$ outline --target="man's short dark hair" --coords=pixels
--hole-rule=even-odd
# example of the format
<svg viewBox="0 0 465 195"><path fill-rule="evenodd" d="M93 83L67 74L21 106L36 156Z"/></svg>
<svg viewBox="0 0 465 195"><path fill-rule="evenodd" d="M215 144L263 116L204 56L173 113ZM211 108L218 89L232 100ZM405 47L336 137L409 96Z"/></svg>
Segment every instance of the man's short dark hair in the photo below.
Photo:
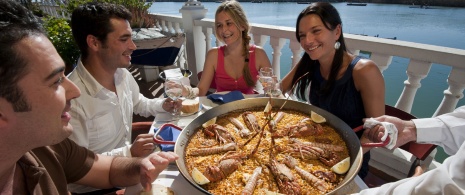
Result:
<svg viewBox="0 0 465 195"><path fill-rule="evenodd" d="M123 19L130 21L132 16L130 11L123 6L114 4L99 2L91 2L79 6L73 11L71 19L71 26L73 35L76 42L81 52L81 58L85 59L88 55L88 46L86 41L87 35L92 35L96 37L101 41L105 43L108 34L113 31L110 19L114 18Z"/></svg>
<svg viewBox="0 0 465 195"><path fill-rule="evenodd" d="M33 13L15 1L7 0L1 0L0 3L0 97L5 99L12 104L15 112L23 112L28 111L31 109L24 96L23 91L19 88L18 83L21 78L29 72L27 66L29 62L20 53L20 48L14 47L22 40L30 36L40 36L45 34L40 23Z"/></svg>

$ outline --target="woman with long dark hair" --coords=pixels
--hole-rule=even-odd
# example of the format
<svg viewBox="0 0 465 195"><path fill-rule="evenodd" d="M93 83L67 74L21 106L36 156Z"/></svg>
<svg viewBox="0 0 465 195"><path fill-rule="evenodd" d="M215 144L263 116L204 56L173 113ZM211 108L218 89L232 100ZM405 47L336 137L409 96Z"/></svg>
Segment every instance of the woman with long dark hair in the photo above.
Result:
<svg viewBox="0 0 465 195"><path fill-rule="evenodd" d="M373 61L356 56L348 52L344 40L342 28L342 22L338 12L330 3L319 2L313 3L302 11L297 18L296 29L296 38L300 43L305 52L301 59L293 69L285 76L281 82L282 88L284 92L289 92L295 83L295 92L296 97L318 107L324 109L337 116L353 128L357 127L363 124L362 118L382 116L385 112L385 87L383 77L378 67ZM368 171L369 152L364 157L364 161L359 175L364 178ZM363 132L358 132L360 138Z"/></svg>

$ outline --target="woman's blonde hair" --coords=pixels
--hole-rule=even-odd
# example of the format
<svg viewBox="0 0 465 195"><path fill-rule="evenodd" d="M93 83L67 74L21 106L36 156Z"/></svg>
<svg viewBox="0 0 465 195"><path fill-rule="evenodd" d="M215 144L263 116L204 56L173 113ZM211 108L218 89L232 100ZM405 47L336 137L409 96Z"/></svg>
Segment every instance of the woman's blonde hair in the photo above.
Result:
<svg viewBox="0 0 465 195"><path fill-rule="evenodd" d="M238 29L244 28L242 32L243 46L243 55L245 58L245 64L243 70L243 74L245 81L248 86L253 86L256 84L252 78L249 68L249 45L251 38L249 35L250 26L244 11L238 1L232 0L229 1L224 1L217 9L215 14L215 18L219 13L224 12L228 14L232 18ZM222 41L216 30L215 35L218 40Z"/></svg>

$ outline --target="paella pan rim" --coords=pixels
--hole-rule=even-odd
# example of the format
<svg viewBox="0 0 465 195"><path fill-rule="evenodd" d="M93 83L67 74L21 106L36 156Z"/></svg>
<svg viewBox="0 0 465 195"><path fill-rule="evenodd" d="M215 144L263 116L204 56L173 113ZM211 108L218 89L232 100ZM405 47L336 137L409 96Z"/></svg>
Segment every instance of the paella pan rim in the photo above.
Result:
<svg viewBox="0 0 465 195"><path fill-rule="evenodd" d="M200 126L211 118L235 111L239 110L250 109L256 107L265 107L270 98L263 97L261 98L249 98L232 102L215 107L209 110L197 117L184 128L175 144L174 152L180 156L176 163L180 173L194 187L207 194L212 194L196 183L194 181L185 164L185 149L190 138ZM317 107L301 102L288 99L283 109L290 110L295 110L310 115L311 110L326 118L328 124L332 126L341 136L348 148L349 152L351 166L344 179L339 185L327 194L338 194L343 188L345 186L354 179L361 167L363 155L361 146L358 138L352 129L347 124L337 117L326 111ZM273 105L273 109L278 108L286 101L285 99L273 98L272 101Z"/></svg>

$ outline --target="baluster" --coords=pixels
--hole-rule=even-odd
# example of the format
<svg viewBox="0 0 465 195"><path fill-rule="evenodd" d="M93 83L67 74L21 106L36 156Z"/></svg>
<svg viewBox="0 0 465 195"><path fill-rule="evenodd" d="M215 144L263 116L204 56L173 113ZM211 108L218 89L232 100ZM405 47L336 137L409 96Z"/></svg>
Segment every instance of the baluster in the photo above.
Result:
<svg viewBox="0 0 465 195"><path fill-rule="evenodd" d="M155 28L157 28L161 30L162 28L161 23L160 25L161 21L160 19L157 19L155 23Z"/></svg>
<svg viewBox="0 0 465 195"><path fill-rule="evenodd" d="M444 91L444 97L440 105L434 114L433 117L446 113L451 112L455 109L459 100L464 97L463 90L464 92L465 86L465 70L457 68L453 67L455 68L452 68L451 72L447 81L449 83L449 87L448 89Z"/></svg>
<svg viewBox="0 0 465 195"><path fill-rule="evenodd" d="M169 32L169 28L168 30L166 23L168 21L162 20L161 24L162 26L161 25L161 30L164 32Z"/></svg>
<svg viewBox="0 0 465 195"><path fill-rule="evenodd" d="M252 35L254 43L254 44L263 48L264 46L267 41L267 36L258 34L254 34Z"/></svg>
<svg viewBox="0 0 465 195"><path fill-rule="evenodd" d="M182 30L180 26L180 23L176 22L175 24L174 22L174 32L177 33L182 33Z"/></svg>
<svg viewBox="0 0 465 195"><path fill-rule="evenodd" d="M212 48L211 41L212 43L212 39L211 37L213 33L212 32L212 28L206 27L202 27L202 32L203 32L205 36L206 48L206 52L207 52Z"/></svg>
<svg viewBox="0 0 465 195"><path fill-rule="evenodd" d="M216 38L216 36L215 36L215 42L216 47L218 47L222 45L224 44L217 39L219 38ZM216 33L214 30L213 34L214 32L215 34L216 35Z"/></svg>
<svg viewBox="0 0 465 195"><path fill-rule="evenodd" d="M381 72L382 74L384 70L386 70L391 63L392 61L392 56L383 54L381 53L372 53L370 57L370 59L374 61L377 65Z"/></svg>
<svg viewBox="0 0 465 195"><path fill-rule="evenodd" d="M273 49L273 57L272 66L274 74L280 79L280 58L282 54L281 51L283 47L286 42L286 39L277 37L270 37L270 43Z"/></svg>
<svg viewBox="0 0 465 195"><path fill-rule="evenodd" d="M410 114L413 103L414 98L417 91L421 86L420 81L427 76L428 73L431 67L432 63L429 62L412 59L411 58L407 71L408 79L404 82L405 86L401 95L398 101L397 102L395 107L407 112Z"/></svg>
<svg viewBox="0 0 465 195"><path fill-rule="evenodd" d="M304 51L301 46L299 42L294 40L291 40L289 46L292 52L292 57L291 55L292 63L290 69L294 68L295 65L300 61L301 57L301 53Z"/></svg>
<svg viewBox="0 0 465 195"><path fill-rule="evenodd" d="M173 22L168 21L167 30L168 33L175 33L175 31L173 27Z"/></svg>
<svg viewBox="0 0 465 195"><path fill-rule="evenodd" d="M53 8L53 13L55 17L59 18L60 17L59 10L59 6L58 5L54 5Z"/></svg>

